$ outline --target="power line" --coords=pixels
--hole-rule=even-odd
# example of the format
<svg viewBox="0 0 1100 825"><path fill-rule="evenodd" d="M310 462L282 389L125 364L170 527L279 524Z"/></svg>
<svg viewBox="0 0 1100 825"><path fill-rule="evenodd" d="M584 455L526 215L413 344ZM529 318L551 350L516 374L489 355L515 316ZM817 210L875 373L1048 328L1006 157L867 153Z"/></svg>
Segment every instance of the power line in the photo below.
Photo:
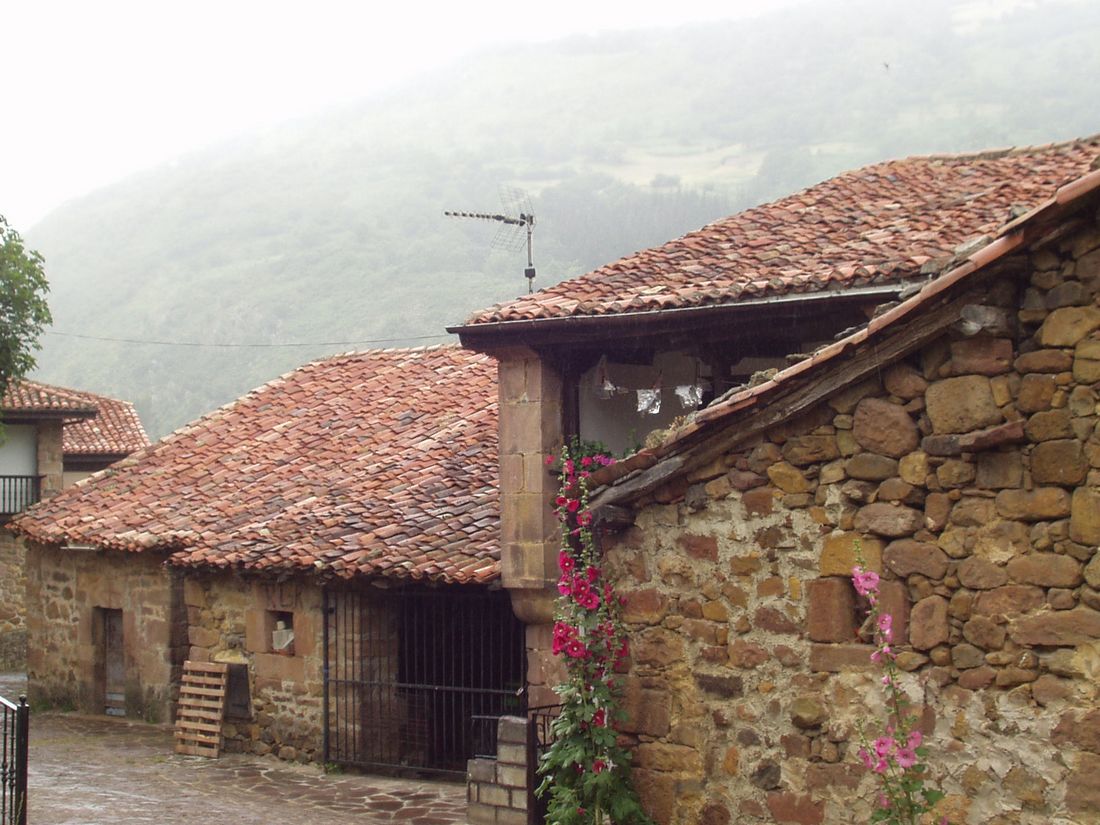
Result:
<svg viewBox="0 0 1100 825"><path fill-rule="evenodd" d="M275 342L237 343L182 341L171 341L98 336L49 330L45 334L63 337L108 342L132 344L200 348L280 348L346 346L356 346L366 344L381 344L420 340L450 338L446 333L430 335L404 336L397 338L383 338L337 341L299 342Z"/></svg>

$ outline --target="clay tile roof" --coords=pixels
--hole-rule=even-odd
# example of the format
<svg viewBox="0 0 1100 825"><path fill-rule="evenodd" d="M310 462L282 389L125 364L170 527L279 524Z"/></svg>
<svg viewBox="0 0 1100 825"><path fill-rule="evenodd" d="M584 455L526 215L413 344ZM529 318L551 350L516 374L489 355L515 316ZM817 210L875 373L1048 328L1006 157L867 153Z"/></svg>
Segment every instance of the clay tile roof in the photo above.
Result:
<svg viewBox="0 0 1100 825"><path fill-rule="evenodd" d="M71 390L24 379L12 383L0 399L0 411L7 416L20 415L62 417L76 417L89 418L95 415L98 406L87 395Z"/></svg>
<svg viewBox="0 0 1100 825"><path fill-rule="evenodd" d="M690 462L683 460L691 445L705 440L715 427L737 423L742 434L752 433L751 419L778 398L799 396L806 399L810 383L823 378L846 359L856 359L872 351L905 320L917 317L935 301L1006 256L1021 251L1042 234L1043 225L1055 222L1078 210L1100 202L1100 167L1064 184L1029 211L1000 227L996 238L955 262L952 268L924 286L912 296L871 320L866 326L818 350L810 356L781 371L764 383L733 390L693 415L690 422L670 433L659 447L641 451L593 474L592 481L600 489L591 501L594 508L629 501L690 468ZM848 383L866 376L849 368ZM831 392L847 385L834 380L827 383Z"/></svg>
<svg viewBox="0 0 1100 825"><path fill-rule="evenodd" d="M171 564L281 573L306 570L343 577L378 576L460 583L487 582L499 576L496 368L490 358L448 346L347 354L308 364L271 382L25 512L13 525L17 531L40 542L83 544L134 551L156 548L172 552Z"/></svg>
<svg viewBox="0 0 1100 825"><path fill-rule="evenodd" d="M964 155L915 157L881 163L845 173L790 196L725 218L663 245L647 249L530 295L482 310L467 321L467 326L581 316L594 316L724 304L783 295L872 286L917 276L925 262L950 258L956 247L971 239L992 232L1060 186L1088 172L1100 152L1100 135L1066 143Z"/></svg>
<svg viewBox="0 0 1100 825"><path fill-rule="evenodd" d="M68 390L70 394L83 399L97 409L95 418L66 423L63 430L63 451L66 456L126 456L150 445L150 440L132 403L83 391Z"/></svg>

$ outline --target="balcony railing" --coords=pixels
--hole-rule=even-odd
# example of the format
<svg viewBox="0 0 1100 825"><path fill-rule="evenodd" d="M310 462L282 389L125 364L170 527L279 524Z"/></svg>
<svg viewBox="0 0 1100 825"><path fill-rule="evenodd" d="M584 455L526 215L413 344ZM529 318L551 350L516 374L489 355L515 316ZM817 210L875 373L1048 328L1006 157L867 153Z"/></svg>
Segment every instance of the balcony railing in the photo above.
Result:
<svg viewBox="0 0 1100 825"><path fill-rule="evenodd" d="M41 476L22 476L0 475L0 515L11 515L21 512L39 500Z"/></svg>

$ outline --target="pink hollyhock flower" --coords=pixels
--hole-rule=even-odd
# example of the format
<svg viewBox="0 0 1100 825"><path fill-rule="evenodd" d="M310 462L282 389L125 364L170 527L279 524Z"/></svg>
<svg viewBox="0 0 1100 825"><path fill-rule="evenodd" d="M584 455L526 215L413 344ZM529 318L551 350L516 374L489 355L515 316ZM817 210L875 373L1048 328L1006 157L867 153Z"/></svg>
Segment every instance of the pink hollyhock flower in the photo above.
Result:
<svg viewBox="0 0 1100 825"><path fill-rule="evenodd" d="M888 764L887 760L883 758L878 760L875 764L873 768L874 772L881 774L886 773L888 769Z"/></svg>
<svg viewBox="0 0 1100 825"><path fill-rule="evenodd" d="M581 459L581 466L587 468L592 465L593 458L586 456Z"/></svg>
<svg viewBox="0 0 1100 825"><path fill-rule="evenodd" d="M583 511L578 514L577 519L577 523L582 526L589 526L592 522L592 515L591 511Z"/></svg>
<svg viewBox="0 0 1100 825"><path fill-rule="evenodd" d="M606 768L606 763L601 759L596 759L593 763L593 772L598 774L602 772Z"/></svg>
<svg viewBox="0 0 1100 825"><path fill-rule="evenodd" d="M584 644L578 639L572 639L564 645L565 653L572 658L587 658L588 651Z"/></svg>
<svg viewBox="0 0 1100 825"><path fill-rule="evenodd" d="M873 743L873 747L876 755L880 758L888 756L893 749L894 745L893 739L889 737L878 737Z"/></svg>
<svg viewBox="0 0 1100 825"><path fill-rule="evenodd" d="M544 462L546 466L551 466L557 458L553 455L546 455Z"/></svg>
<svg viewBox="0 0 1100 825"><path fill-rule="evenodd" d="M576 565L575 561L571 555L564 551L560 551L558 561L560 571L567 574L573 572Z"/></svg>
<svg viewBox="0 0 1100 825"><path fill-rule="evenodd" d="M865 748L860 748L858 752L858 756L868 770L872 769L874 765L874 760L870 752Z"/></svg>
<svg viewBox="0 0 1100 825"><path fill-rule="evenodd" d="M907 745L909 748L914 750L922 745L923 737L922 731L917 730L912 730L908 736Z"/></svg>
<svg viewBox="0 0 1100 825"><path fill-rule="evenodd" d="M567 476L572 476L574 473L575 466L573 459L567 459L563 464L563 470Z"/></svg>
<svg viewBox="0 0 1100 825"><path fill-rule="evenodd" d="M600 568L594 565L588 567L586 571L587 579L589 583L595 583L599 579L601 572Z"/></svg>
<svg viewBox="0 0 1100 825"><path fill-rule="evenodd" d="M573 513L577 512L580 507L581 503L579 499L570 499L567 504L566 507L569 512Z"/></svg>
<svg viewBox="0 0 1100 825"><path fill-rule="evenodd" d="M885 613L880 615L877 622L879 631L881 632L886 641L892 641L892 614Z"/></svg>
<svg viewBox="0 0 1100 825"><path fill-rule="evenodd" d="M557 587L560 594L567 595L571 593L573 588L571 582L564 574L559 580Z"/></svg>
<svg viewBox="0 0 1100 825"><path fill-rule="evenodd" d="M599 607L600 601L598 594L594 591L589 590L582 596L576 596L576 602L582 607L589 610L594 610Z"/></svg>
<svg viewBox="0 0 1100 825"><path fill-rule="evenodd" d="M916 764L917 758L915 752L911 749L907 747L898 748L894 758L900 768L907 769Z"/></svg>
<svg viewBox="0 0 1100 825"><path fill-rule="evenodd" d="M606 714L605 710L601 708L596 711L593 716L592 723L597 726L605 726L606 722Z"/></svg>
<svg viewBox="0 0 1100 825"><path fill-rule="evenodd" d="M853 568L852 577L853 585L859 594L866 597L876 594L880 581L878 574L872 571L866 571L859 565Z"/></svg>

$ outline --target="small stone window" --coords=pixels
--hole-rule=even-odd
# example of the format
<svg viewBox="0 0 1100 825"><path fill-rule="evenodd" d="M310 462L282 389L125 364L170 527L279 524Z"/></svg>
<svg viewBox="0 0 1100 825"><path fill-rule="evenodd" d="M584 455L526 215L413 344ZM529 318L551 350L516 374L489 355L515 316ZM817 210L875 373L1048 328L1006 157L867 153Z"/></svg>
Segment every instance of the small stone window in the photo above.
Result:
<svg viewBox="0 0 1100 825"><path fill-rule="evenodd" d="M294 617L292 612L286 611L268 611L268 631L271 652L290 656L294 656Z"/></svg>
<svg viewBox="0 0 1100 825"><path fill-rule="evenodd" d="M225 712L224 714L227 719L239 719L243 720L252 718L252 711L249 680L249 670L247 664L228 663Z"/></svg>

